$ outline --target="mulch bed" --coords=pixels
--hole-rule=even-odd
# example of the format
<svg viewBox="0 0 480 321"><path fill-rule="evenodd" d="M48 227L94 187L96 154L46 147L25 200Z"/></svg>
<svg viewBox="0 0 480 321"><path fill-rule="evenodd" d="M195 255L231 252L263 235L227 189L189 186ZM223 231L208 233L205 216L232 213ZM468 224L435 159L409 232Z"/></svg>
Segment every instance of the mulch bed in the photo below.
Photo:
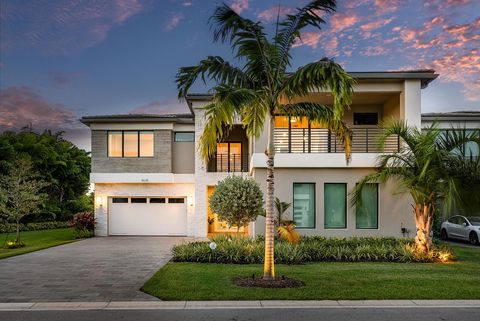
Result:
<svg viewBox="0 0 480 321"><path fill-rule="evenodd" d="M235 285L243 287L248 287L271 288L293 288L305 286L305 283L302 281L290 278L284 276L278 277L272 280L268 280L258 277L253 276L251 277L239 277L234 279L233 281Z"/></svg>

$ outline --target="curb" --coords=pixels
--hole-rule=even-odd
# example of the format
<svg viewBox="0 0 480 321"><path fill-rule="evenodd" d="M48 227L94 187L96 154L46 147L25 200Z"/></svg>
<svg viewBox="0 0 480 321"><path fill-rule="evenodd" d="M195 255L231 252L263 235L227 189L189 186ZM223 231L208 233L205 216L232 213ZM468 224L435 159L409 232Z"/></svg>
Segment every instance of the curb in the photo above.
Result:
<svg viewBox="0 0 480 321"><path fill-rule="evenodd" d="M9 303L0 303L0 311L39 311L62 310L183 310L206 309L303 309L307 308L312 309L330 309L334 308L349 309L368 308L372 309L379 308L480 308L480 300L367 300L361 301L348 300L302 301L278 300L266 301L264 300L260 301L255 301L123 301L101 302L31 302Z"/></svg>

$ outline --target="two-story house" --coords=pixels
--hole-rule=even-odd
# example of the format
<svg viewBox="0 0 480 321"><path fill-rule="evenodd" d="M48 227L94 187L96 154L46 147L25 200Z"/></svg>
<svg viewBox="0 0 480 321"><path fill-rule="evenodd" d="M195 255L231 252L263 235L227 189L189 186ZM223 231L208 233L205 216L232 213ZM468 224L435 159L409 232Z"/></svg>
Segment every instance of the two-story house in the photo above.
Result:
<svg viewBox="0 0 480 321"><path fill-rule="evenodd" d="M191 114L171 115L120 115L83 117L82 122L90 127L92 135L92 165L91 182L95 184L96 235L182 235L198 237L233 231L209 210L208 197L219 181L229 175L251 175L265 191L266 159L264 152L266 145L266 132L257 138L248 138L241 124L235 125L224 140L218 143L216 154L205 164L198 152L198 139L204 128L204 115L201 107L212 98L206 94L192 94L186 98ZM346 163L343 146L333 134L302 119L289 118L281 115L275 117L275 195L282 200L293 203L289 213L301 233L329 236L400 236L415 235L409 195L404 194L395 195L394 183L373 185L365 191L365 201L361 208L350 207L347 194L362 177L375 169L376 159L380 152L377 141L382 123L391 119L400 119L413 126L421 127L421 90L439 75L429 70L398 72L359 72L349 73L357 80L352 104L343 117L353 130L352 157L350 164ZM327 91L316 91L301 99L332 105L332 95ZM264 220L260 217L242 232L252 235L263 234ZM385 153L398 150L400 141L394 138L387 142Z"/></svg>

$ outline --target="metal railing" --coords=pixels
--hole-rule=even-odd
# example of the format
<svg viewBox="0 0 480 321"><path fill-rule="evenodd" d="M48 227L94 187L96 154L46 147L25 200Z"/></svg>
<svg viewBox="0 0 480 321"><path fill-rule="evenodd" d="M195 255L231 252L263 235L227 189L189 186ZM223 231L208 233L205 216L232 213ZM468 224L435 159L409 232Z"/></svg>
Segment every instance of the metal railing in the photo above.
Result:
<svg viewBox="0 0 480 321"><path fill-rule="evenodd" d="M240 154L228 154L225 153L221 154L217 154L213 156L210 160L208 168L208 172L248 172L248 155Z"/></svg>
<svg viewBox="0 0 480 321"><path fill-rule="evenodd" d="M275 144L277 153L344 153L344 146L340 138L333 134L328 129L320 128L276 128L274 134ZM399 138L395 136L390 137L385 143L383 150L380 149L378 145L379 138L382 132L382 128L354 128L352 131L352 140L351 151L354 153L377 153L384 152L389 153L398 151L400 146Z"/></svg>

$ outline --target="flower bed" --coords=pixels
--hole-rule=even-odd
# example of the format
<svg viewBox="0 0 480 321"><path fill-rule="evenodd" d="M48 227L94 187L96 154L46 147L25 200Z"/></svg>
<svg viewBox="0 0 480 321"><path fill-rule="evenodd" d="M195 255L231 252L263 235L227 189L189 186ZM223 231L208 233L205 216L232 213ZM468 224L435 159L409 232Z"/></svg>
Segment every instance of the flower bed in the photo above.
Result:
<svg viewBox="0 0 480 321"><path fill-rule="evenodd" d="M409 239L399 239L387 237L375 238L371 237L349 238L302 237L298 244L293 244L283 241L276 241L275 246L275 262L282 264L301 264L309 262L434 262L442 260L446 257L451 260L454 256L450 249L443 247L434 247L429 253L421 255L415 252L413 240ZM209 242L194 242L177 245L172 249L173 261L184 262L220 263L246 264L263 263L264 244L262 239L252 239L245 237L236 238L234 237L218 236L211 239L217 246L212 249Z"/></svg>

